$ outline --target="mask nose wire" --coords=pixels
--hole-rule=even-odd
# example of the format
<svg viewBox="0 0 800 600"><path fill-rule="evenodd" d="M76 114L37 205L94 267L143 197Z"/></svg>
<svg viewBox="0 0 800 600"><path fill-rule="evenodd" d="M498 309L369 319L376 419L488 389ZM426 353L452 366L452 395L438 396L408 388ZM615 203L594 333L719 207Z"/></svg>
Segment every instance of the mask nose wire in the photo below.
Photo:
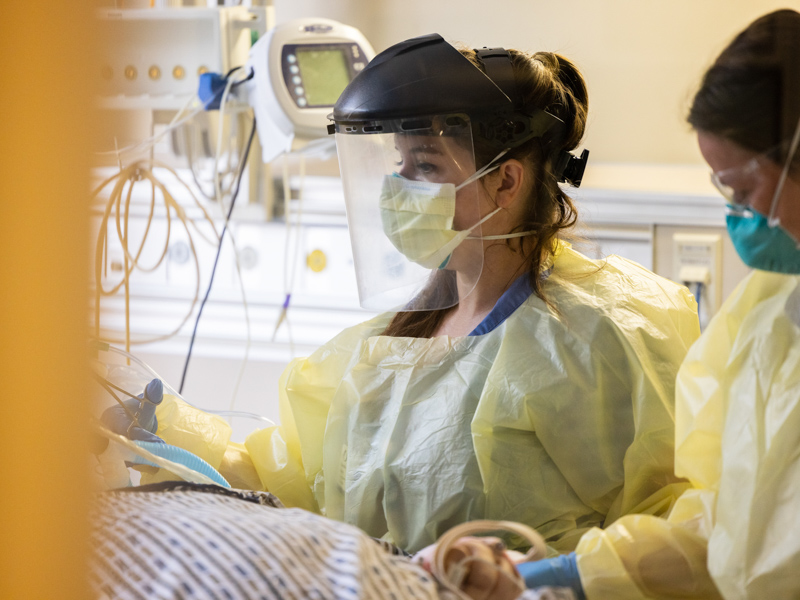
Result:
<svg viewBox="0 0 800 600"><path fill-rule="evenodd" d="M776 214L778 205L778 200L783 190L788 175L789 169L795 153L800 142L800 119L798 119L798 123L796 127L787 157L772 199L770 210L768 217L768 223L769 227L773 228L779 225L780 221Z"/></svg>

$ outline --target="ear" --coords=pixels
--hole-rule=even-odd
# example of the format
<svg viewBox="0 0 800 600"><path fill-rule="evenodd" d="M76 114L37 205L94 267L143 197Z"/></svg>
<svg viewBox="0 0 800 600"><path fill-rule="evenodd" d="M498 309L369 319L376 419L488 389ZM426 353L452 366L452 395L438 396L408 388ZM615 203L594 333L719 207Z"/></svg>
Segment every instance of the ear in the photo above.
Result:
<svg viewBox="0 0 800 600"><path fill-rule="evenodd" d="M522 163L515 159L510 159L503 162L497 170L497 174L494 181L494 198L497 205L502 208L509 208L521 197L525 181L525 169Z"/></svg>

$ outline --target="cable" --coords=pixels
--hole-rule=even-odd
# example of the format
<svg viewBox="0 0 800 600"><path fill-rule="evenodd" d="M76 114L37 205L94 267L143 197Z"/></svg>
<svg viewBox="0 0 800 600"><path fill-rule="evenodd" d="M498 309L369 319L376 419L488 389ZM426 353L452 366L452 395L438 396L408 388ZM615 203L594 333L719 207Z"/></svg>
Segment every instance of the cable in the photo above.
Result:
<svg viewBox="0 0 800 600"><path fill-rule="evenodd" d="M168 126L157 134L153 135L146 139L131 145L111 151L104 151L95 153L101 156L113 155L117 156L121 153L137 150L145 150L151 147L168 133L173 130L176 129L192 119L198 114L204 112L205 107L201 106L182 119L178 120L182 114L198 97L194 94L176 114Z"/></svg>
<svg viewBox="0 0 800 600"><path fill-rule="evenodd" d="M216 256L213 265L207 290L201 303L195 323L184 367L178 392L182 393L183 388L197 330L204 306L208 299L213 283L215 273L228 224L240 187L242 177L252 143L256 130L256 121L254 117L252 126L248 140L240 166L235 188L232 195L231 202L226 218L225 224L220 235Z"/></svg>
<svg viewBox="0 0 800 600"><path fill-rule="evenodd" d="M219 123L216 152L214 162L214 179L216 199L219 203L221 211L227 215L225 222L226 230L233 206L226 213L224 203L224 195L221 190L218 167L222 146L225 110L229 100L230 90L253 78L254 74L253 70L244 78L234 81L231 76L236 71L242 67L235 67L226 74L226 85L223 92L220 103ZM240 285L245 314L246 328L246 336L245 355L238 372L229 408L233 412L239 388L249 356L251 345L251 326L249 316L249 311L241 268L240 257L238 246L232 229L229 235L234 252L235 266ZM242 172L248 156L240 151L241 159L239 166ZM227 154L228 160L228 172L232 171L230 161L233 154L229 147ZM236 182L237 194L241 179L241 174ZM251 138L248 142L247 152L249 152L252 136L251 132ZM234 136L228 136L229 140ZM236 200L232 199L232 204Z"/></svg>
<svg viewBox="0 0 800 600"><path fill-rule="evenodd" d="M219 124L217 134L217 139L216 150L214 160L214 175L213 179L216 201L220 203L220 207L225 215L219 178L219 173L218 166L219 160L222 150L223 130L224 126L225 109L227 102L229 93L234 82L230 76L236 69L235 67L228 75L223 93L221 98L219 114Z"/></svg>
<svg viewBox="0 0 800 600"><path fill-rule="evenodd" d="M291 324L288 318L288 311L294 286L300 249L300 225L303 209L305 173L305 154L299 153L300 184L298 190L298 204L295 216L295 223L292 227L290 210L291 196L290 178L288 164L288 155L284 155L283 164L284 215L286 227L286 232L284 252L284 291L285 297L271 339L274 343L278 331L282 324L286 324L291 354L294 355L294 345ZM294 250L290 252L290 241L294 241ZM294 240L291 239L294 230Z"/></svg>

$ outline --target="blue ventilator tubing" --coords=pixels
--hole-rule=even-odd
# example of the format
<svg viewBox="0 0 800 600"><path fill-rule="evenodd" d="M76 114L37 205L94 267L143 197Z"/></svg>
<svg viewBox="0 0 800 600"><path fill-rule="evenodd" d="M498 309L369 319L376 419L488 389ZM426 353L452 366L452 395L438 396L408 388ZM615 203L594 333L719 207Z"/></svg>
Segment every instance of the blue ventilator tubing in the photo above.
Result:
<svg viewBox="0 0 800 600"><path fill-rule="evenodd" d="M528 589L544 587L557 587L570 588L579 600L586 600L578 572L575 552L548 559L518 564L517 569L524 580Z"/></svg>
<svg viewBox="0 0 800 600"><path fill-rule="evenodd" d="M133 441L136 445L148 451L157 456L185 466L206 476L219 485L231 489L231 485L222 477L220 473L204 460L192 453L182 448L164 443L140 441ZM131 460L125 462L130 462L134 464L141 464L157 467L161 466L149 461L145 458L138 455Z"/></svg>

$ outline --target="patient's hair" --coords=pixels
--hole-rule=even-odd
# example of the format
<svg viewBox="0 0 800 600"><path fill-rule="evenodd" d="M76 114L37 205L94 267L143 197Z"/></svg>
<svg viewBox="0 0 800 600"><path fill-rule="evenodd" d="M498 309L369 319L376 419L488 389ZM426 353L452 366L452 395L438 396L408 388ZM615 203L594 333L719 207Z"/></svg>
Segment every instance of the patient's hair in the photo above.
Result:
<svg viewBox="0 0 800 600"><path fill-rule="evenodd" d="M800 118L800 13L785 8L763 16L755 21L733 39L705 74L700 88L695 96L687 119L693 128L730 140L742 147L759 154L770 152L770 157L778 163L785 162L786 150Z"/></svg>
<svg viewBox="0 0 800 600"><path fill-rule="evenodd" d="M559 187L555 166L563 151L571 151L577 147L584 134L588 110L588 92L583 78L577 67L569 60L555 53L543 52L532 54L512 49L508 51L511 58L516 87L522 99L522 111L532 115L537 110L545 110L564 121L564 128L554 128L542 137L529 140L506 153L501 160L516 159L528 168L534 182L527 203L527 212L514 231L535 231L537 235L528 237L524 245L520 238L507 240L508 245L525 255L530 284L534 294L547 301L543 291L542 266L552 254L561 231L572 227L577 222L577 211L571 199ZM397 312L384 333L389 336L431 337L440 325L449 309ZM473 131L473 144L478 168L488 163L498 154L496 143L481 137L479 131ZM484 70L473 49L460 49L461 53L475 65ZM435 279L446 279L453 275L445 271L434 274Z"/></svg>

